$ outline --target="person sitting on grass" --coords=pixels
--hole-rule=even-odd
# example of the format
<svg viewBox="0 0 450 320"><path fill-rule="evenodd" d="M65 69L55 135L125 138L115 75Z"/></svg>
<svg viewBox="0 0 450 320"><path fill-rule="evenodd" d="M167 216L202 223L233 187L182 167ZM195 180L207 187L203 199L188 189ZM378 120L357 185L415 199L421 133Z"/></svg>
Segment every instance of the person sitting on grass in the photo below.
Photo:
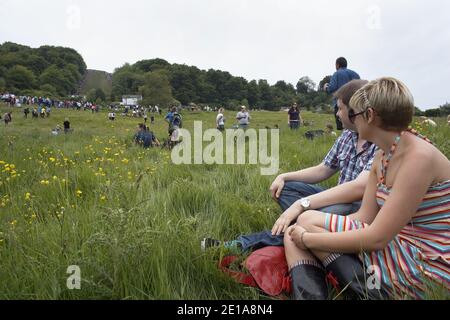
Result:
<svg viewBox="0 0 450 320"><path fill-rule="evenodd" d="M61 129L60 125L55 125L57 126L53 129L52 130L52 135L59 135L61 131Z"/></svg>
<svg viewBox="0 0 450 320"><path fill-rule="evenodd" d="M326 125L325 134L330 136L337 137L337 136L336 132L335 132L332 124L328 124Z"/></svg>
<svg viewBox="0 0 450 320"><path fill-rule="evenodd" d="M138 132L134 135L134 140L136 144L141 146L144 148L149 148L155 146L160 146L160 143L154 134L142 123L141 122L138 126Z"/></svg>
<svg viewBox="0 0 450 320"><path fill-rule="evenodd" d="M393 298L425 299L430 283L450 291L450 239L449 235L450 213L450 161L427 139L408 127L413 119L414 103L411 93L403 83L393 78L382 78L371 82L356 92L350 102L349 114L352 118L361 138L374 142L381 150L376 154L360 210L354 214L347 217L328 212L308 211L301 215L294 226L289 227L284 238L285 253L292 279L293 294L295 299L327 299L328 295L324 270L331 271L341 286L349 289L358 296L372 298L381 295ZM374 282L365 281L373 272ZM367 274L362 265L368 267Z"/></svg>
<svg viewBox="0 0 450 320"><path fill-rule="evenodd" d="M69 118L65 118L65 120L63 124L64 128L64 133L66 134L72 131L71 126L70 128L70 123Z"/></svg>
<svg viewBox="0 0 450 320"><path fill-rule="evenodd" d="M11 113L7 112L9 113L5 113L3 117L3 118L5 125L8 125L12 120L12 118Z"/></svg>
<svg viewBox="0 0 450 320"><path fill-rule="evenodd" d="M331 212L343 215L347 215L355 212L359 209L377 146L360 137L356 131L352 116L348 114L348 105L351 98L356 91L369 82L362 80L354 80L341 87L335 94L339 106L338 115L345 128L342 134L336 141L321 164L295 172L281 174L275 179L270 187L270 191L273 198L280 206L283 212L273 225L272 229L248 235L242 235L236 240L223 243L215 238L204 238L201 242L202 249L223 244L227 247L236 247L243 251L254 250L266 246L283 246L284 233L288 227L296 221L297 217L307 210L321 208L320 211ZM339 171L338 186L328 190L316 184L323 182L333 176Z"/></svg>

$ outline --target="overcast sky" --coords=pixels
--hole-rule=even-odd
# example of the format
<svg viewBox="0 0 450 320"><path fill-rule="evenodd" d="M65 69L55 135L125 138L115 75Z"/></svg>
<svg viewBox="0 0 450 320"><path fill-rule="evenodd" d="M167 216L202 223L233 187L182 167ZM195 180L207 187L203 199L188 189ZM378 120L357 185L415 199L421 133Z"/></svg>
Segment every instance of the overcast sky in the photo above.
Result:
<svg viewBox="0 0 450 320"><path fill-rule="evenodd" d="M111 72L126 62L133 63L139 60L160 57L172 63L183 63L204 69L215 68L249 79L267 79L272 85L278 80L285 80L295 85L301 76L309 76L317 83L325 76L334 72L334 63L337 57L344 56L348 59L350 68L358 72L365 79L374 79L381 76L394 76L404 81L410 88L419 107L425 109L438 106L450 100L450 28L448 24L450 13L450 2L445 0L316 0L312 1L292 0L133 0L110 1L104 0L0 0L0 43L10 41L36 47L43 45L60 45L74 48L83 56L88 68Z"/></svg>

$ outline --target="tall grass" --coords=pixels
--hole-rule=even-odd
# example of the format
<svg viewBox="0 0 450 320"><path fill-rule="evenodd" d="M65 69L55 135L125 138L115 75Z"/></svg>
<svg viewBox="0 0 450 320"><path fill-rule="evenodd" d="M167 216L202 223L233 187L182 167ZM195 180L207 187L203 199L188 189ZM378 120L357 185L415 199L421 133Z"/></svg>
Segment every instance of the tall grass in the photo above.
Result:
<svg viewBox="0 0 450 320"><path fill-rule="evenodd" d="M229 240L241 234L270 228L281 211L270 198L268 188L274 177L262 176L258 165L172 165L169 151L160 149L143 150L133 145L132 136L139 119L119 118L114 122L108 121L105 113L92 114L88 111L54 110L49 119L24 119L19 109L14 109L12 124L0 126L0 298L5 299L263 299L257 290L240 286L217 269L217 260L223 252L203 253L198 243L205 235ZM280 171L284 172L307 167L320 162L334 141L332 137L319 138L312 143L303 137L304 130L323 128L327 122L333 123L333 116L305 113L303 117L314 122L314 126L294 132L287 128L285 113L254 112L252 127L257 128L280 126ZM441 128L425 132L450 157L449 130L440 119ZM215 113L184 113L185 128L192 129L194 120L203 120L203 127L214 127ZM78 265L81 270L81 290L69 290L66 285L67 269L71 265ZM70 118L74 130L73 134L52 136L50 130L66 118ZM166 125L159 114L152 129L160 140L166 136ZM430 298L445 296L430 289ZM334 176L323 186L332 186L337 182ZM234 113L227 112L228 119L234 118ZM0 106L2 115L8 108Z"/></svg>

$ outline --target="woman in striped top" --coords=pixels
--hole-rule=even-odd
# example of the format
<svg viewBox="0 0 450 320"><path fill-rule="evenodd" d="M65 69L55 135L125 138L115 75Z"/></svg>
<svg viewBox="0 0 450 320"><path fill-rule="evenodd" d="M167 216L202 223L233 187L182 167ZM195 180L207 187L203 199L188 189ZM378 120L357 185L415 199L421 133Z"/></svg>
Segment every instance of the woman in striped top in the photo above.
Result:
<svg viewBox="0 0 450 320"><path fill-rule="evenodd" d="M384 78L371 82L354 94L350 102L349 117L354 123L361 137L378 145L381 149L374 162L361 208L357 213L346 217L312 211L306 212L298 218L297 224L289 229L285 236L286 257L291 271L295 298L322 299L328 298L324 276L326 270L333 275L341 287L346 286L364 298L376 298L381 297L425 299L429 285L440 286L448 293L450 288L450 161L427 139L407 129L412 120L414 105L412 95L403 83L393 78Z"/></svg>

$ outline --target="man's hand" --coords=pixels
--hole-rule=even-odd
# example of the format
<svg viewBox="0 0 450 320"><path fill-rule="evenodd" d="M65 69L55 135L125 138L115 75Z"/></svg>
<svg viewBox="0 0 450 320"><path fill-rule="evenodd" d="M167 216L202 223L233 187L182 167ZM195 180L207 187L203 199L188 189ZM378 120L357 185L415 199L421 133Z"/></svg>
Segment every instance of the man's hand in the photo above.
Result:
<svg viewBox="0 0 450 320"><path fill-rule="evenodd" d="M283 189L285 183L284 179L280 174L273 182L271 186L270 187L270 191L271 195L274 200L278 200L279 197Z"/></svg>
<svg viewBox="0 0 450 320"><path fill-rule="evenodd" d="M272 235L280 235L280 234L285 232L292 222L295 219L302 213L303 209L301 205L298 205L298 202L295 202L292 206L285 211L277 220L274 225L272 229Z"/></svg>

